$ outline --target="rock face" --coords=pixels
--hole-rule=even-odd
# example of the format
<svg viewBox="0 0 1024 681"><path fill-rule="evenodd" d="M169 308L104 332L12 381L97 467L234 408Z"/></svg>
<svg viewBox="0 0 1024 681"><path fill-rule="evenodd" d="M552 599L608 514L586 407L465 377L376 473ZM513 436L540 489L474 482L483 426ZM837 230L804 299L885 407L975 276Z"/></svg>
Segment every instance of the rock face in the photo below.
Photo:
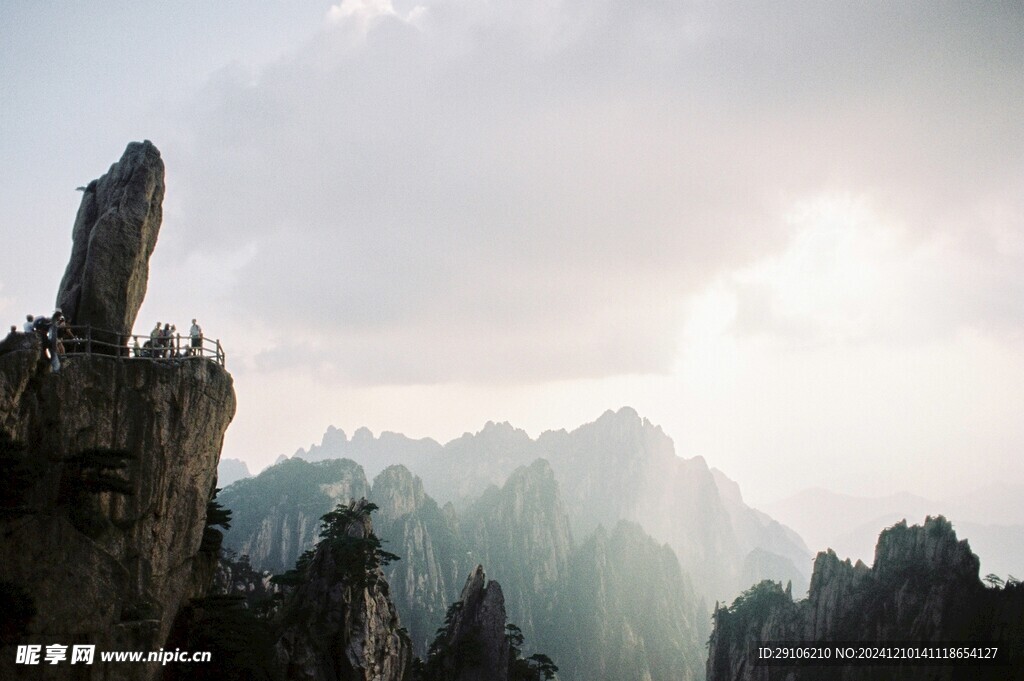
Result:
<svg viewBox="0 0 1024 681"><path fill-rule="evenodd" d="M767 580L746 592L728 608L717 609L707 664L707 681L798 680L825 678L856 680L1007 678L1008 669L1021 670L1019 641L1024 637L1024 589L1019 584L987 589L978 578L978 559L965 541L958 541L950 523L941 517L927 518L923 526L908 527L904 521L884 531L879 538L873 567L839 560L832 550L817 555L807 600L793 603L791 591ZM948 667L923 665L895 667L857 665L830 667L755 666L749 655L754 646L772 641L809 642L860 641L918 642L975 641L998 646L1018 657L1009 667Z"/></svg>
<svg viewBox="0 0 1024 681"><path fill-rule="evenodd" d="M224 545L240 555L248 555L253 565L278 574L292 567L302 552L313 547L318 540L320 517L338 504L369 496L369 486L360 465L348 460L334 460L311 463L293 457L267 469L254 478L243 479L222 490L218 498L223 505L233 511L232 528L226 535Z"/></svg>
<svg viewBox="0 0 1024 681"><path fill-rule="evenodd" d="M507 681L511 654L510 645L505 635L506 617L503 594L500 584L493 580L488 583L482 566L478 565L470 574L462 591L460 599L453 607L450 622L435 644L441 651L433 662L437 665L439 672L438 676L449 681ZM472 655L461 655L456 651L474 650Z"/></svg>
<svg viewBox="0 0 1024 681"><path fill-rule="evenodd" d="M390 599L388 586L381 570L377 567L368 574L357 574L352 571L349 551L329 540L320 543L311 558L302 581L291 595L281 614L282 632L277 647L288 681L402 681L411 675L412 649L407 635L401 628L396 610ZM351 502L347 510L360 518L345 525L344 536L364 541L374 535L366 499Z"/></svg>
<svg viewBox="0 0 1024 681"><path fill-rule="evenodd" d="M72 254L61 283L56 302L71 325L87 325L121 334L130 334L147 289L149 259L155 247L161 223L164 191L164 166L158 150L149 140L129 144L120 160L105 175L87 185L74 225ZM114 338L100 338L109 342L116 342Z"/></svg>
<svg viewBox="0 0 1024 681"><path fill-rule="evenodd" d="M98 354L67 356L59 373L51 373L35 335L13 334L0 345L0 582L6 605L13 593L24 616L12 639L6 625L0 644L95 644L94 665L44 665L49 679L149 680L159 675L159 665L102 663L99 654L106 651L157 651L164 645L177 613L190 598L205 594L216 568L215 547L203 540L217 535L205 525L223 439L236 407L231 376L216 362L163 363ZM150 142L130 144L121 160L87 188L75 225L73 253L56 301L73 324L91 324L122 333L129 332L146 290L149 257L157 240L164 187L161 155ZM0 678L22 678L26 670L6 646L0 656Z"/></svg>
<svg viewBox="0 0 1024 681"><path fill-rule="evenodd" d="M402 466L392 466L381 472L374 481L370 498L379 508L375 517L375 527L388 550L401 556L401 560L392 563L384 568L393 599L410 634L416 654L426 658L428 645L443 620L449 604L457 599L463 578L472 568L470 548L460 535L454 511L441 509L424 491L422 482Z"/></svg>
<svg viewBox="0 0 1024 681"><path fill-rule="evenodd" d="M202 591L214 565L198 555L208 503L213 493L218 459L224 434L236 408L230 374L213 362L191 362L172 366L148 361L125 361L105 356L69 357L59 374L50 374L36 347L0 354L0 431L26 446L38 473L23 491L22 508L16 515L0 518L0 561L3 581L18 585L32 595L37 613L28 626L28 641L42 643L94 642L99 650L157 650L162 646L180 604ZM99 477L73 456L92 448L126 451L126 465L115 475L123 492L89 490ZM151 678L156 669L131 664L89 667L104 679ZM0 678L17 676L4 668L14 657L5 655L0 662Z"/></svg>
<svg viewBox="0 0 1024 681"><path fill-rule="evenodd" d="M521 627L527 639L539 642L535 629L552 597L551 588L568 573L569 554L574 546L569 524L569 517L553 472L547 461L540 459L513 471L502 488L491 487L465 513L461 525L464 535L468 537L476 558L490 566L491 574L505 585L506 602L511 620Z"/></svg>
<svg viewBox="0 0 1024 681"><path fill-rule="evenodd" d="M551 591L556 595L538 623L537 641L559 664L559 678L582 680L593 679L632 679L650 681L692 681L703 677L704 647L710 628L705 608L698 603L673 551L653 540L637 524L620 521L610 532L601 527L573 553L568 569Z"/></svg>

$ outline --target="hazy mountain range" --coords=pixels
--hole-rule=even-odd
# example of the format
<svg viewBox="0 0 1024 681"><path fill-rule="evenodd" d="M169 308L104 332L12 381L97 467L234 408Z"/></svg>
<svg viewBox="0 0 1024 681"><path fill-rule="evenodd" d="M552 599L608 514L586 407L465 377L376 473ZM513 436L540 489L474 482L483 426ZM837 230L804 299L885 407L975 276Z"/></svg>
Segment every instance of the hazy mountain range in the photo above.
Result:
<svg viewBox="0 0 1024 681"><path fill-rule="evenodd" d="M389 465L402 464L423 480L424 487L438 500L462 509L491 485L502 485L514 469L540 458L549 462L565 499L572 530L583 537L600 524L609 529L620 519L638 523L654 538L673 547L685 571L693 577L696 590L710 601L729 599L750 584L750 577L792 580L798 593L807 588L812 554L797 533L745 504L737 484L720 471L713 471L702 457L684 458L677 456L672 440L661 429L626 406L572 430L545 431L536 439L507 423L488 422L478 434L467 433L443 446L431 439L413 440L389 431L376 437L366 428L357 429L350 440L342 430L330 427L319 445L295 452L296 457L312 461L347 457L361 464L369 477Z"/></svg>
<svg viewBox="0 0 1024 681"><path fill-rule="evenodd" d="M989 486L942 500L932 500L907 493L902 493L879 497L860 497L837 493L818 488L806 490L783 500L764 505L765 511L794 529L816 550L831 548L840 556L872 563L879 531L904 519L918 523L928 515L943 515L951 521L959 537L968 539L973 551L980 557L982 574L993 573L1003 576L1024 576L1024 486L1003 484Z"/></svg>
<svg viewBox="0 0 1024 681"><path fill-rule="evenodd" d="M571 431L550 431L535 439L506 423L493 423L444 445L388 432L376 437L366 429L357 430L351 439L335 427L327 430L322 443L223 489L218 500L234 514L224 546L249 558L254 568L281 573L316 542L321 515L351 498L365 497L378 506L373 523L386 548L402 558L384 569L397 610L418 654L423 655L470 571L479 563L501 584L509 620L522 628L529 645L554 657L564 680L626 679L672 681L702 678L712 603L727 600L763 578L793 583L795 590L806 591L811 555L796 533L745 504L737 484L699 458L678 458L670 437L630 408L624 408Z"/></svg>

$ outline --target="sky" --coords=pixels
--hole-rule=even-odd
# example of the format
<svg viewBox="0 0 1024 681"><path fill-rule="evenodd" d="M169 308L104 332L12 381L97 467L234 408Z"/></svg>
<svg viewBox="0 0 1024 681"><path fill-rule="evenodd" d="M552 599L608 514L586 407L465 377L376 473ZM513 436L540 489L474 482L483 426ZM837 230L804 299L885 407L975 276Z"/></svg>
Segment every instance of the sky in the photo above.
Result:
<svg viewBox="0 0 1024 681"><path fill-rule="evenodd" d="M626 404L665 429L684 458L699 455L740 483L748 502L768 502L814 486L866 497L906 491L934 498L995 483L1024 484L1024 35L1021 2L798 3L402 0L40 3L0 0L0 316L16 324L27 313L49 313L67 260L80 186L104 173L132 140L151 139L167 168L163 223L137 328L143 334L159 319L186 329L192 316L224 344L239 400L222 456L243 459L253 471L320 439L329 424L445 440L506 420L532 434L579 425Z"/></svg>

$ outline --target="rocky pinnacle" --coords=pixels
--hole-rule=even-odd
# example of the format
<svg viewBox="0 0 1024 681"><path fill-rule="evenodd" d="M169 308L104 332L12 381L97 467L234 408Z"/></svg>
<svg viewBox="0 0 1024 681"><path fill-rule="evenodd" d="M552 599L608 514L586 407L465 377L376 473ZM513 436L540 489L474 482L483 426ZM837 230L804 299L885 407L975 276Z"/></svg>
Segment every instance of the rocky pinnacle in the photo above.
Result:
<svg viewBox="0 0 1024 681"><path fill-rule="evenodd" d="M87 325L121 334L130 333L147 289L150 257L155 247L161 223L164 191L164 166L157 148L148 141L130 143L119 161L104 175L86 186L74 226L72 253L57 295L56 304L72 325Z"/></svg>

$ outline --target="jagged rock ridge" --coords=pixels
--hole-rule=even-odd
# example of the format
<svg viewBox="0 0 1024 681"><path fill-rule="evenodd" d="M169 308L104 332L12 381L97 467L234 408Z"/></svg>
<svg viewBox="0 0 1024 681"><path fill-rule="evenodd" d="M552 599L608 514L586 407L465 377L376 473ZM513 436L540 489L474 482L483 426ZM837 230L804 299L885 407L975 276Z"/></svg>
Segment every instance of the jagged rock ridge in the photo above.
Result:
<svg viewBox="0 0 1024 681"><path fill-rule="evenodd" d="M506 619L503 594L500 584L495 580L488 581L482 566L478 564L468 577L459 599L452 609L450 621L434 645L434 649L438 651L431 662L437 669L436 677L451 681L507 681L511 654L509 641L505 637ZM470 647L474 655L459 654Z"/></svg>
<svg viewBox="0 0 1024 681"><path fill-rule="evenodd" d="M452 502L462 509L491 486L503 486L513 471L540 458L547 460L562 491L573 532L582 538L599 525L612 528L619 519L636 522L658 540L672 545L685 571L693 577L697 591L710 602L731 597L758 579L785 576L802 590L808 582L811 555L797 534L745 504L735 483L710 467L701 456L686 459L677 456L671 438L627 406L569 432L564 430L543 432L536 440L508 423L489 423L477 434L468 433L442 446L431 440L413 440L388 432L376 438L363 427L349 441L343 432L332 427L325 433L322 444L296 453L298 457L346 456L375 471L389 464L403 464L423 479L424 485L441 503Z"/></svg>
<svg viewBox="0 0 1024 681"><path fill-rule="evenodd" d="M955 641L978 641L993 645L1002 644L1018 658L1011 668L1021 669L1019 642L1024 638L1024 587L1018 584L1001 589L986 588L978 578L979 561L965 540L958 540L950 523L942 517L927 518L923 526L908 527L904 521L884 531L879 538L873 566L841 560L831 550L817 554L808 598L793 603L791 591L776 583L764 582L749 590L730 607L717 609L707 664L707 681L756 681L831 678L849 680L930 679L1006 678L1007 668L913 666L897 668L862 666L803 668L752 665L749 655L754 646L765 642L894 641L932 642Z"/></svg>
<svg viewBox="0 0 1024 681"><path fill-rule="evenodd" d="M398 615L389 596L389 587L380 568L374 565L365 573L363 561L352 569L351 550L344 544L329 539L319 543L306 568L301 582L290 596L279 617L282 627L277 649L289 681L404 681L411 673L412 647L407 635L400 625ZM374 535L368 500L360 499L349 504L346 511L351 520L338 530L342 540L369 540Z"/></svg>

